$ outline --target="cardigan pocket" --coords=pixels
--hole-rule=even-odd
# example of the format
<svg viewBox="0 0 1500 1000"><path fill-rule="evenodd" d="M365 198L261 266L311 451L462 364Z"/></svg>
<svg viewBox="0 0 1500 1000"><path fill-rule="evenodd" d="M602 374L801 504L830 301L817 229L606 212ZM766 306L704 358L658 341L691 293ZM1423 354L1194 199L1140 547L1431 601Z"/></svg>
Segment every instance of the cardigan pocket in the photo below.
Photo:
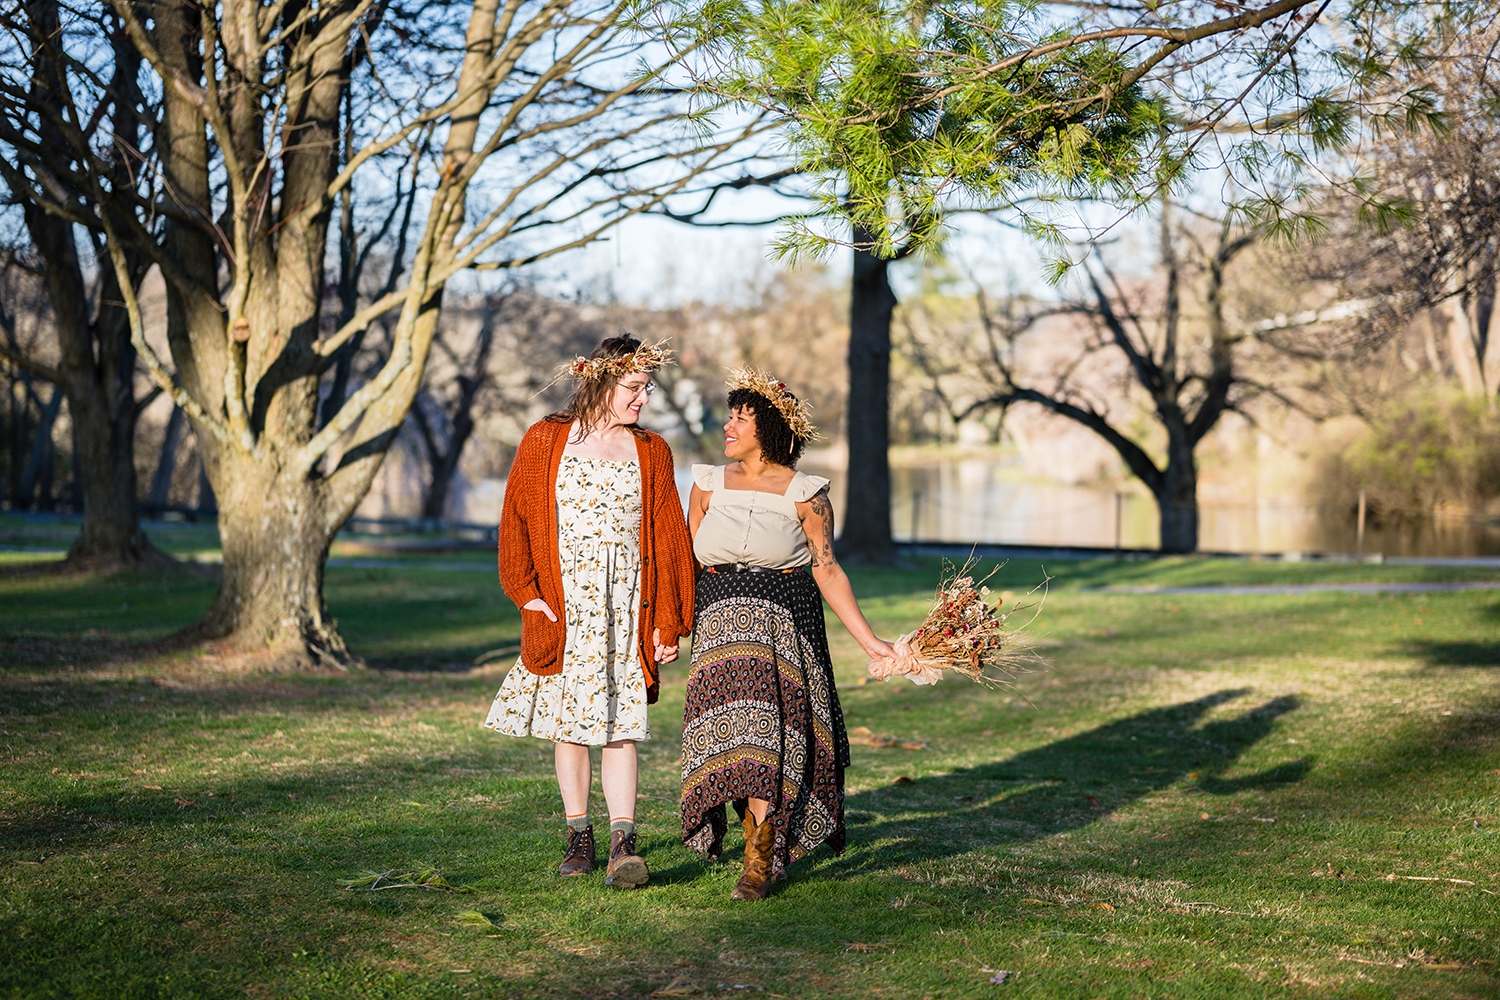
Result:
<svg viewBox="0 0 1500 1000"><path fill-rule="evenodd" d="M566 631L563 621L550 621L543 612L522 608L521 661L532 674L554 674L560 671Z"/></svg>

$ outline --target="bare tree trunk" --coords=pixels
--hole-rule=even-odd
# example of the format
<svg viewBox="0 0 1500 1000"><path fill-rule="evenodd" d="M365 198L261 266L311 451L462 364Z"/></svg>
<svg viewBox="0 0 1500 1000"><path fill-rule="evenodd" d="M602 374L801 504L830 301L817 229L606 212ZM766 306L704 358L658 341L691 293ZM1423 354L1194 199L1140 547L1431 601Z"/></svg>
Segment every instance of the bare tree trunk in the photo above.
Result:
<svg viewBox="0 0 1500 1000"><path fill-rule="evenodd" d="M198 487L194 506L197 515L209 515L217 517L218 513L218 502L208 475L206 464L203 460L200 452L198 467Z"/></svg>
<svg viewBox="0 0 1500 1000"><path fill-rule="evenodd" d="M849 389L846 430L848 461L844 526L837 545L839 557L849 562L888 565L896 560L891 525L889 450L889 390L892 317L897 301L889 281L889 261L858 248L858 244L869 242L869 234L855 233L850 308L850 339L848 351Z"/></svg>
<svg viewBox="0 0 1500 1000"><path fill-rule="evenodd" d="M26 462L15 482L12 505L21 510L51 509L51 485L54 447L53 440L53 429L64 398L64 392L54 385L51 396L45 404L41 404L28 383L27 390L38 401L38 417L30 449L26 454Z"/></svg>
<svg viewBox="0 0 1500 1000"><path fill-rule="evenodd" d="M106 397L81 393L88 402L80 407L77 398L70 398L74 451L85 517L66 558L71 568L95 571L113 571L172 561L150 544L140 526L133 448L138 412L133 399L125 406L110 406Z"/></svg>
<svg viewBox="0 0 1500 1000"><path fill-rule="evenodd" d="M437 464L432 467L433 479L425 496L420 516L423 520L438 522L446 520L449 499L458 464L458 452L449 452L441 457Z"/></svg>
<svg viewBox="0 0 1500 1000"><path fill-rule="evenodd" d="M75 486L84 513L81 531L71 546L65 565L69 569L112 571L168 559L152 547L140 529L133 450L136 425L141 407L134 396L136 354L120 288L120 276L113 268L101 268L97 316L90 318L88 289L72 222L21 195L28 185L14 164L2 168L7 182L22 203L27 232L45 264L44 276L59 348L59 362L47 375L67 397L73 435ZM33 99L63 107L65 90L51 39L58 37L61 21L56 0L35 0L29 12L38 33L33 38L31 89ZM114 142L133 150L140 130L135 97L140 57L116 38L110 126ZM59 150L67 149L66 137L55 123L45 123L39 133ZM124 277L137 286L145 270L137 255L131 253ZM137 168L116 149L110 172L122 176Z"/></svg>
<svg viewBox="0 0 1500 1000"><path fill-rule="evenodd" d="M189 634L218 641L215 649L232 654L253 651L270 669L299 670L312 666L340 669L359 663L348 651L323 600L324 568L332 535L323 492L301 475L287 476L273 464L249 462L231 468L222 459L218 477L222 489L218 525L223 552L223 575L210 612L189 630Z"/></svg>
<svg viewBox="0 0 1500 1000"><path fill-rule="evenodd" d="M68 398L75 461L84 519L66 560L69 570L114 571L169 560L151 545L140 528L134 449L135 431L141 407L134 395L135 351L131 345L128 322L117 304L121 296L112 271L104 270L98 319L90 323L82 270L70 226L29 206L25 215L34 241L47 265L47 282L61 355L56 372L59 386Z"/></svg>
<svg viewBox="0 0 1500 1000"><path fill-rule="evenodd" d="M1448 331L1448 344L1452 367L1465 395L1478 397L1485 394L1485 383L1482 360L1476 349L1477 337L1467 303L1462 296L1455 296L1439 306Z"/></svg>
<svg viewBox="0 0 1500 1000"><path fill-rule="evenodd" d="M474 410L481 393L491 380L489 367L495 339L496 327L506 296L493 294L485 299L480 327L472 350L467 358L461 360L451 351L447 352L458 369L455 380L459 391L452 403L452 413L448 414L442 400L428 393L427 397L438 412L436 427L427 417L420 397L412 401L411 414L422 436L431 471L431 480L423 498L422 519L440 521L446 518L453 484L465 448L475 429Z"/></svg>
<svg viewBox="0 0 1500 1000"><path fill-rule="evenodd" d="M1156 495L1159 510L1160 550L1163 554L1185 554L1197 551L1199 536L1199 509L1197 495L1197 473L1194 449L1184 432L1185 428L1169 428L1168 462L1160 480L1160 488Z"/></svg>
<svg viewBox="0 0 1500 1000"><path fill-rule="evenodd" d="M147 507L158 512L169 505L171 488L173 481L185 417L182 408L174 405L165 430L162 446L147 497Z"/></svg>

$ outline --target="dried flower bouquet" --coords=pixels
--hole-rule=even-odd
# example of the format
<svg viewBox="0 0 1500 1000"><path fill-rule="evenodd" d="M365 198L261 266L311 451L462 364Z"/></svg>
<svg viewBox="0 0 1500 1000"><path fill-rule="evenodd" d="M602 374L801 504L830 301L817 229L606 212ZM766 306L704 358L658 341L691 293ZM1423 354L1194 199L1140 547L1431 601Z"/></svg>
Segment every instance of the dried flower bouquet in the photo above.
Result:
<svg viewBox="0 0 1500 1000"><path fill-rule="evenodd" d="M1006 627L1009 617L1032 606L1019 604L1003 612L1000 598L989 604L990 589L985 584L995 571L976 582L972 573L978 559L971 558L957 570L946 560L933 605L917 630L899 637L894 644L896 655L870 661L867 672L877 680L904 675L917 684L935 684L946 670L953 670L977 682L995 685L1010 683L1038 660L1023 627ZM1048 576L1026 596L1045 589ZM1039 600L1028 624L1041 608Z"/></svg>

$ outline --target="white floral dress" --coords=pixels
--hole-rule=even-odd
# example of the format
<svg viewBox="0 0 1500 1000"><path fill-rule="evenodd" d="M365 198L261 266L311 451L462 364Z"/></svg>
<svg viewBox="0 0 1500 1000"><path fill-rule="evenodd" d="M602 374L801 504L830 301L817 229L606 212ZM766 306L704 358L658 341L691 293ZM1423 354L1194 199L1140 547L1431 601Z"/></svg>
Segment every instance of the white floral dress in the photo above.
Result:
<svg viewBox="0 0 1500 1000"><path fill-rule="evenodd" d="M645 680L639 660L637 622L642 507L641 476L637 460L612 460L562 456L556 484L558 536L565 606L566 640L561 673L545 676L532 675L519 660L506 676L483 724L504 734L599 746L617 740L649 740Z"/></svg>

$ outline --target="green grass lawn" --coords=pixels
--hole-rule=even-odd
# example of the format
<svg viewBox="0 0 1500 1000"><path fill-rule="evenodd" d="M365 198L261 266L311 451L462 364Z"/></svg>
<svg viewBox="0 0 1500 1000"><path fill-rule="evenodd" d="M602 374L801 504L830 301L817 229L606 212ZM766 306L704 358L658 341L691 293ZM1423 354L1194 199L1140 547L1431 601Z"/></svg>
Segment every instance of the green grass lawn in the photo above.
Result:
<svg viewBox="0 0 1500 1000"><path fill-rule="evenodd" d="M820 849L764 904L728 901L738 870L737 834L723 864L708 864L677 843L677 763L685 664L670 668L642 755L641 833L653 880L643 891L609 892L600 879L558 880L563 824L546 743L498 737L479 726L518 641L518 616L485 572L400 566L329 570L328 601L350 643L375 669L332 678L214 673L212 663L141 646L195 619L215 585L198 571L97 580L0 575L0 997L834 997L1354 997L1500 997L1500 594L1119 595L1079 589L1115 585L1483 578L1484 570L1182 560L1060 563L1034 630L1050 668L1004 691L952 679L926 689L902 681L864 684L858 648L832 623L846 723L926 748L855 746L847 800L850 845L841 857ZM937 576L936 562L912 569L852 572L868 615L887 636L917 624ZM346 890L345 879L426 862L470 892ZM1021 592L1042 576L1036 562L1013 561L991 582Z"/></svg>

